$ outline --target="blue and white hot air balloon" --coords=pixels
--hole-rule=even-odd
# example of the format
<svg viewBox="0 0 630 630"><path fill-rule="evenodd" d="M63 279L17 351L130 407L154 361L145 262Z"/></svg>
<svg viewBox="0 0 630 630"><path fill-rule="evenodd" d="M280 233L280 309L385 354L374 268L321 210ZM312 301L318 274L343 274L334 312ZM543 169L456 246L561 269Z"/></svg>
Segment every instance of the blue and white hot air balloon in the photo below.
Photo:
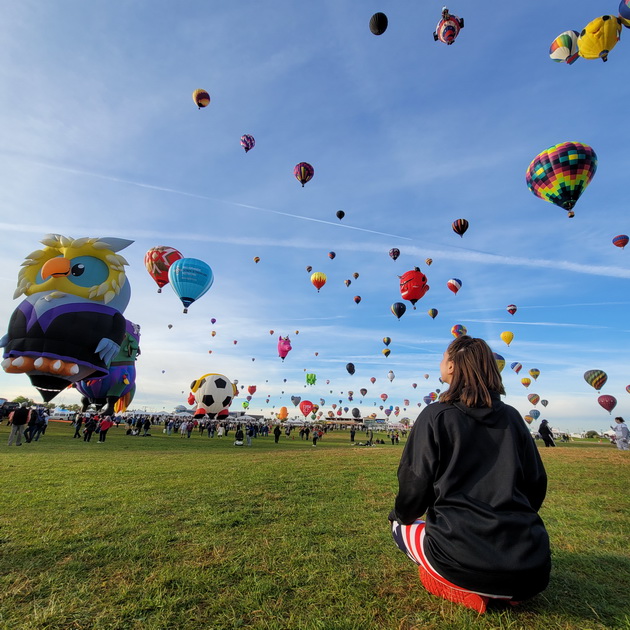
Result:
<svg viewBox="0 0 630 630"><path fill-rule="evenodd" d="M181 301L184 306L183 312L187 313L190 305L204 295L212 286L214 279L212 270L208 264L198 259L192 258L181 258L173 263L170 267L168 273L169 282L174 291Z"/></svg>

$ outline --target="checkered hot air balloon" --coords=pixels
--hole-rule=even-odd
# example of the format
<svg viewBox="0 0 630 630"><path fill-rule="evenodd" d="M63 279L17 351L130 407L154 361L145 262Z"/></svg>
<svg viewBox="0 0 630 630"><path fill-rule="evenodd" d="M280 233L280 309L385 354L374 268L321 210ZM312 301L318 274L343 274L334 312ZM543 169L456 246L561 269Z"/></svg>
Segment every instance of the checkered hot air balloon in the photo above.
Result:
<svg viewBox="0 0 630 630"><path fill-rule="evenodd" d="M568 211L571 218L574 214L572 210L583 192L593 178L597 168L597 156L595 152L590 146L577 142L565 142L553 146L537 155L528 167L526 174L526 183L532 193L541 199L552 203Z"/></svg>

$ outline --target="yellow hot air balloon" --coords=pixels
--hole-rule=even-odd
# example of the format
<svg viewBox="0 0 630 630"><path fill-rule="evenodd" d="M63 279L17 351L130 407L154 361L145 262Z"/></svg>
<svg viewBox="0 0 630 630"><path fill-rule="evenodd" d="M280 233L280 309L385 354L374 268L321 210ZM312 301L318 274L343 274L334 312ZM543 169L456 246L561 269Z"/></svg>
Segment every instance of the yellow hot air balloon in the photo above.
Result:
<svg viewBox="0 0 630 630"><path fill-rule="evenodd" d="M500 334L500 338L509 346L512 341L514 337L513 333L509 331L505 331Z"/></svg>
<svg viewBox="0 0 630 630"><path fill-rule="evenodd" d="M316 287L318 292L325 285L327 278L325 274L321 272L314 272L311 276L311 283Z"/></svg>
<svg viewBox="0 0 630 630"><path fill-rule="evenodd" d="M531 379L525 377L521 379L521 382L527 389L531 383Z"/></svg>
<svg viewBox="0 0 630 630"><path fill-rule="evenodd" d="M195 89L192 95L193 100L199 109L204 108L209 105L211 99L207 91L202 89Z"/></svg>
<svg viewBox="0 0 630 630"><path fill-rule="evenodd" d="M427 266L430 266L432 264L433 260L430 258L426 258L425 260L425 264L426 262Z"/></svg>

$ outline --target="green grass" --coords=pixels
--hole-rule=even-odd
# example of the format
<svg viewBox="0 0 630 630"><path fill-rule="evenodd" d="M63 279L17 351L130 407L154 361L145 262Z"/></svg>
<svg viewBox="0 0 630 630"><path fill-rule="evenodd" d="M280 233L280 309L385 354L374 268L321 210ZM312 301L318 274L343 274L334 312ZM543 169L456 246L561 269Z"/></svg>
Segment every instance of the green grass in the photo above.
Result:
<svg viewBox="0 0 630 630"><path fill-rule="evenodd" d="M394 547L386 520L396 491L396 470L402 446L351 447L347 433L330 433L314 448L297 436L275 445L272 437L255 439L253 448L234 447L231 437L213 440L194 434L190 440L154 431L151 438L125 436L123 427L110 430L105 445L73 439L70 425L52 424L40 442L7 448L8 427L0 426L0 455L3 473L0 489L0 629L306 629L364 630L375 629L573 629L630 628L628 608L630 566L628 481L630 456L605 443L572 443L541 451L551 484L542 513L552 540L553 564L551 584L545 592L516 610L492 610L483 616L431 596L421 588L414 565Z"/></svg>

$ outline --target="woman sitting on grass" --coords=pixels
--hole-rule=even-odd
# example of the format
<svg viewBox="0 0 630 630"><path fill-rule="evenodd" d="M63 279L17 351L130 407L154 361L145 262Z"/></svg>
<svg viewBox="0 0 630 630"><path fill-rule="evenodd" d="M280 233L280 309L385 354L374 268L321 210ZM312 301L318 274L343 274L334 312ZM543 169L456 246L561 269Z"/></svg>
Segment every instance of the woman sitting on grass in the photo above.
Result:
<svg viewBox="0 0 630 630"><path fill-rule="evenodd" d="M550 570L550 553L548 536L538 512L546 495L547 477L536 446L519 412L501 401L500 395L505 394L497 364L489 347L483 340L460 335L447 349L440 365L441 379L450 386L437 403L427 406L416 420L402 455L398 471L399 491L390 517L395 543L418 565L421 581L429 592L484 613L489 600L505 600L513 604L531 597L547 588Z"/></svg>

